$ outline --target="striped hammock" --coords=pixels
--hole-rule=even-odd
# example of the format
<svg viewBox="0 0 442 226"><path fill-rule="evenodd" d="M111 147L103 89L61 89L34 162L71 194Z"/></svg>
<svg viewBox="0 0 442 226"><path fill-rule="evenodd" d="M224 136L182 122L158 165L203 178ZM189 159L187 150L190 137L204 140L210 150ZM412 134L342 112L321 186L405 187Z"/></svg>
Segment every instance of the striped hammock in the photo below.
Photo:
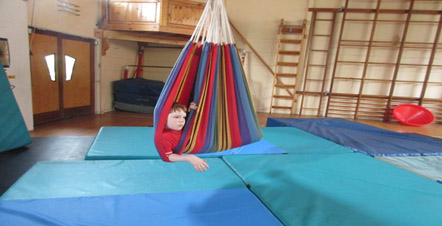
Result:
<svg viewBox="0 0 442 226"><path fill-rule="evenodd" d="M169 161L163 149L163 140L162 136L172 104L176 102L188 106L190 102L196 103L198 108L188 113L185 126L179 144L172 152L179 154L187 153L192 154L218 152L258 141L263 138L252 101L243 69L236 47L222 0L208 0L199 22L191 38L182 51L165 84L154 110L154 137L157 150L164 161Z"/></svg>

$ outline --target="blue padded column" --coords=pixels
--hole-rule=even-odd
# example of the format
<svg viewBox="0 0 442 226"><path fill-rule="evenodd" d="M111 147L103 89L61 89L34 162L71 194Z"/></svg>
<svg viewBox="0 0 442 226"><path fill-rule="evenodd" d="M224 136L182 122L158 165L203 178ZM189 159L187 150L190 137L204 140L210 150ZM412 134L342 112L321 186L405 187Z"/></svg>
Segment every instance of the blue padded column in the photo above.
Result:
<svg viewBox="0 0 442 226"><path fill-rule="evenodd" d="M1 129L0 136L0 152L1 152L17 148L28 144L32 142L31 138L27 129L24 121L16 101L12 91L8 80L2 64L0 62L0 125Z"/></svg>

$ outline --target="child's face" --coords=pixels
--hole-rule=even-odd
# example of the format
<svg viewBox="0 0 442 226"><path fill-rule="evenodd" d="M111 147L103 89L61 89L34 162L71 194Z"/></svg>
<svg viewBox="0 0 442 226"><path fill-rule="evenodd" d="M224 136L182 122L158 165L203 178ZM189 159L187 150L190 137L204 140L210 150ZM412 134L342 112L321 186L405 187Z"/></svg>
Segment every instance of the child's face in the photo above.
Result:
<svg viewBox="0 0 442 226"><path fill-rule="evenodd" d="M184 127L186 114L184 111L180 110L177 111L169 113L166 125L166 128L173 130L180 130Z"/></svg>

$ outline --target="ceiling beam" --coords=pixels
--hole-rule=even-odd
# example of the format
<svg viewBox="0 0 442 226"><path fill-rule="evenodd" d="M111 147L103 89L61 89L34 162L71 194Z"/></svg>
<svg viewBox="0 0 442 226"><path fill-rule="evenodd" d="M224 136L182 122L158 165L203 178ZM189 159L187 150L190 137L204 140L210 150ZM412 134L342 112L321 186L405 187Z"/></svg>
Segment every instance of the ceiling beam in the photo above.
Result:
<svg viewBox="0 0 442 226"><path fill-rule="evenodd" d="M94 33L96 38L104 38L118 40L124 40L140 42L153 43L157 43L174 45L183 46L190 40L190 36L164 34L160 33L137 32L115 31L99 29L95 29Z"/></svg>

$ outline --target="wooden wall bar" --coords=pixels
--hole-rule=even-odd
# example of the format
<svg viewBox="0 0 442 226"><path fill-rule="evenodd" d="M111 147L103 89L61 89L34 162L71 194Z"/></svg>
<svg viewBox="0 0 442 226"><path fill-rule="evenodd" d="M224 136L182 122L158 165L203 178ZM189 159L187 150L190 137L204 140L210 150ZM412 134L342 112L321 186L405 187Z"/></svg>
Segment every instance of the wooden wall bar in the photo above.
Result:
<svg viewBox="0 0 442 226"><path fill-rule="evenodd" d="M398 9L388 8L381 0L373 1L372 8L366 9L357 8L357 2L346 0L345 6L339 9L327 9L323 8L309 9L312 13L312 21L311 28L319 27L323 30L328 29L319 18L325 18L331 13L337 13L336 22L328 26L336 40L328 50L334 54L332 61L323 65L331 68L326 73L322 82L327 87L315 86L305 87L297 92L301 99L309 97L309 92L317 95L327 104L321 104L320 100L309 99L318 102L317 116L332 117L342 117L354 119L371 119L387 121L393 120L392 111L396 105L407 103L421 105L432 111L436 118L436 123L442 123L442 65L442 46L440 38L442 22L442 12L441 5L436 2L433 7L425 9L422 1L411 0L405 1L402 5L408 5L406 9L402 8ZM324 70L317 72L314 76L313 67L307 63L304 78L304 85L310 79L315 77L320 78ZM315 115L304 103L299 105L298 114L303 115ZM310 31L309 46L315 45L315 31ZM308 48L306 63L311 61L312 53L314 48ZM326 46L324 40L321 46Z"/></svg>

